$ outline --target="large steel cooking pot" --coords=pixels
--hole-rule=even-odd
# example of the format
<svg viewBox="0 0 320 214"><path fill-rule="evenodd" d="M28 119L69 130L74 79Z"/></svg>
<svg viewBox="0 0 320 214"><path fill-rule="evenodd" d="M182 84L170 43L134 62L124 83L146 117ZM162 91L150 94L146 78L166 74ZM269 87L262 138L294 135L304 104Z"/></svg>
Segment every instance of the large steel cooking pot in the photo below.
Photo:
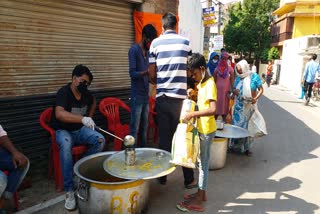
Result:
<svg viewBox="0 0 320 214"><path fill-rule="evenodd" d="M76 185L77 189L76 193L79 211L81 213L87 214L112 213L131 213L129 214L143 213L147 206L147 202L149 191L149 182L142 180L127 180L114 177L107 173L103 168L103 161L115 152L102 152L85 157L77 162L74 167L74 171L77 177Z"/></svg>

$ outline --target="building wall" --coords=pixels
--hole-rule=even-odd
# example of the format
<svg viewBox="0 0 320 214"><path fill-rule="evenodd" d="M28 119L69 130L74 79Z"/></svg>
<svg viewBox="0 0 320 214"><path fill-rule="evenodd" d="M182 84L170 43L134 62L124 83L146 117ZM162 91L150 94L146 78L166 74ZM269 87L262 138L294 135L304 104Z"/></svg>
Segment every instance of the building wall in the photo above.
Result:
<svg viewBox="0 0 320 214"><path fill-rule="evenodd" d="M171 12L175 14L178 14L178 8L179 0L169 0L171 1L165 0L145 0L143 4L139 5L137 5L137 10L145 12L147 12L159 14L163 14L167 12Z"/></svg>
<svg viewBox="0 0 320 214"><path fill-rule="evenodd" d="M301 86L302 76L304 71L305 65L310 57L310 56L302 54L306 48L319 44L320 40L320 36L307 36L285 41L283 47L283 54L281 68L280 76L280 80L279 84L291 90L296 94L300 94L301 90ZM318 60L319 63L319 59Z"/></svg>
<svg viewBox="0 0 320 214"><path fill-rule="evenodd" d="M320 33L320 17L314 17L310 16L312 17L295 17L294 22L293 33L292 38L297 38L302 36L313 35L319 35Z"/></svg>
<svg viewBox="0 0 320 214"><path fill-rule="evenodd" d="M203 35L204 31L202 17L202 6L199 0L189 0L187 1L180 1L179 4L178 12L179 16L179 34L186 37L190 40L191 47L193 52L197 52L202 53L203 51Z"/></svg>

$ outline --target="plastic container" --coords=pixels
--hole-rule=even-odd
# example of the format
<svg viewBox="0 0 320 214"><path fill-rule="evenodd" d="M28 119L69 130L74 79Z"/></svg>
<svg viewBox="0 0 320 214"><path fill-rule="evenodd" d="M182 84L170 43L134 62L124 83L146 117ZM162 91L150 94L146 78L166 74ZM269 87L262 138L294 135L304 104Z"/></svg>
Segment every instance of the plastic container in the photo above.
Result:
<svg viewBox="0 0 320 214"><path fill-rule="evenodd" d="M210 154L209 169L212 170L220 169L224 167L226 162L227 153L228 145L228 138L215 138L212 143L210 150Z"/></svg>

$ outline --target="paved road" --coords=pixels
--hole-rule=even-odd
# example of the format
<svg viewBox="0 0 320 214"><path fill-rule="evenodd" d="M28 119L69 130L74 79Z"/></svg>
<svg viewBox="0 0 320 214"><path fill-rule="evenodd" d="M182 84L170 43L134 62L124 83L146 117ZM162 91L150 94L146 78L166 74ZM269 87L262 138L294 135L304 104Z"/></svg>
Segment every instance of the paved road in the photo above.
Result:
<svg viewBox="0 0 320 214"><path fill-rule="evenodd" d="M250 214L266 214L281 213L285 214L296 213L303 214L320 213L320 158L320 109L316 105L304 106L302 101L277 86L265 89L264 97L259 102L259 108L266 121L269 134L258 140L253 149L254 155L250 158L235 154L228 154L227 162L225 168L211 172L208 194L209 199L206 205L206 213L210 214L223 213ZM150 203L150 214L171 213L178 213L175 209L175 205L181 198L185 191L181 184L182 178L181 171L177 170L178 177L173 175L169 178L169 185L165 187L154 186Z"/></svg>
<svg viewBox="0 0 320 214"><path fill-rule="evenodd" d="M320 213L320 136L320 108L314 105L304 106L302 102L286 91L276 86L265 88L264 96L259 102L259 109L265 118L269 134L258 140L253 149L253 156L249 158L238 154L228 154L227 161L225 168L210 172L208 192L208 200L205 213L209 214L224 213L247 214L307 214ZM184 190L181 169L178 169L168 177L168 182L166 186L161 186L154 181L151 183L148 214L167 214L182 213L175 208L176 203L182 200L183 194L191 191ZM62 202L54 206L36 213L64 213Z"/></svg>

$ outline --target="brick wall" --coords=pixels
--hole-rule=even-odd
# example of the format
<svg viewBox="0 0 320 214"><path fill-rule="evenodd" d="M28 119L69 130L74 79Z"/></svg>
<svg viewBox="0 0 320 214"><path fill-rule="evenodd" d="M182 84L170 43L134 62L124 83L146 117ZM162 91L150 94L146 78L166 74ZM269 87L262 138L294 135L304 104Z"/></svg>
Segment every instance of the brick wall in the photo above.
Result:
<svg viewBox="0 0 320 214"><path fill-rule="evenodd" d="M142 5L138 5L136 9L139 11L154 13L159 14L163 14L167 12L171 12L177 15L178 11L179 0L145 0L145 1Z"/></svg>

